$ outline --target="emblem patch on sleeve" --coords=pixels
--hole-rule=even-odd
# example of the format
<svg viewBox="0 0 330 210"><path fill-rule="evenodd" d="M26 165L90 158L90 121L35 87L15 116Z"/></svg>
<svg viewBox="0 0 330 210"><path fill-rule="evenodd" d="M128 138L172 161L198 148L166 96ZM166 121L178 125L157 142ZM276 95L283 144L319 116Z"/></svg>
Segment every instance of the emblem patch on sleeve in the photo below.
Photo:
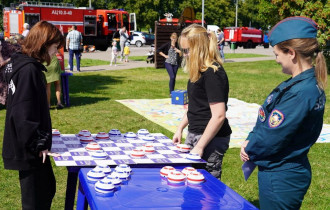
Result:
<svg viewBox="0 0 330 210"><path fill-rule="evenodd" d="M272 111L269 117L268 123L270 128L275 128L281 125L283 122L285 118L284 115L281 111L275 109L275 110Z"/></svg>
<svg viewBox="0 0 330 210"><path fill-rule="evenodd" d="M264 122L266 119L265 113L263 108L262 105L259 109L258 113L258 117L260 121L260 122Z"/></svg>

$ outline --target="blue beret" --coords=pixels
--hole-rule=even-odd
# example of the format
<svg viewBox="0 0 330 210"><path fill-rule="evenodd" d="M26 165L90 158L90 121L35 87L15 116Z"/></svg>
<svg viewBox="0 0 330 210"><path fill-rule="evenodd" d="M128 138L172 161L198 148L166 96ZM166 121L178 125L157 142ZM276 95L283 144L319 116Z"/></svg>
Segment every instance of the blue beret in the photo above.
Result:
<svg viewBox="0 0 330 210"><path fill-rule="evenodd" d="M271 30L269 34L269 40L271 45L274 46L277 44L288 40L300 38L316 38L317 32L317 24L311 19L306 17L296 16L294 17L290 17L283 20L276 24Z"/></svg>

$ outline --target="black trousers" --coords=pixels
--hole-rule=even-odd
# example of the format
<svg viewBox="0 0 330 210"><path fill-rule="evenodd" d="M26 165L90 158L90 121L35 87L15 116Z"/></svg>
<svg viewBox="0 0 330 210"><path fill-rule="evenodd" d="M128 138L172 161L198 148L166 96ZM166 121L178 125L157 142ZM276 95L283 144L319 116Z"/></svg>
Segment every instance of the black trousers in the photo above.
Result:
<svg viewBox="0 0 330 210"><path fill-rule="evenodd" d="M19 171L19 177L21 189L22 207L23 210L49 210L51 207L52 200L55 194L56 190L56 183L55 178L49 157L47 157L45 163L40 167L36 169L31 170Z"/></svg>

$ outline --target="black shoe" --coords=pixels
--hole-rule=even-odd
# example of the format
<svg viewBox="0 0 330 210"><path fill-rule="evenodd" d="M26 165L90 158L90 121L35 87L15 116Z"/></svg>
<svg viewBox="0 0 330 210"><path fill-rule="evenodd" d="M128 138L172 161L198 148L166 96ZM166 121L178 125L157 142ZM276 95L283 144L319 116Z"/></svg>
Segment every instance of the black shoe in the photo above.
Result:
<svg viewBox="0 0 330 210"><path fill-rule="evenodd" d="M65 107L61 104L57 104L56 109L63 109Z"/></svg>

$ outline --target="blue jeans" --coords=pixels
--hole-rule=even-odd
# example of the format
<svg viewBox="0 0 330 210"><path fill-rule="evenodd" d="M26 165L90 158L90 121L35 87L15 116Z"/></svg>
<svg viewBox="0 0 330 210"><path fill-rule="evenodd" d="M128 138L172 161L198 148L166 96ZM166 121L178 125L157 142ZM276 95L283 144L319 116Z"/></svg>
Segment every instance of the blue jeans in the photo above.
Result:
<svg viewBox="0 0 330 210"><path fill-rule="evenodd" d="M77 68L77 71L80 71L80 57L81 53L79 49L77 50L73 50L69 49L69 59L70 71L73 71L73 55L75 55Z"/></svg>
<svg viewBox="0 0 330 210"><path fill-rule="evenodd" d="M168 73L170 78L169 84L170 94L173 90L174 91L175 84L176 78L176 76L178 69L179 66L177 65L173 65L169 63L165 62L165 67Z"/></svg>
<svg viewBox="0 0 330 210"><path fill-rule="evenodd" d="M225 59L223 49L224 49L224 45L219 45L220 55L222 59Z"/></svg>

